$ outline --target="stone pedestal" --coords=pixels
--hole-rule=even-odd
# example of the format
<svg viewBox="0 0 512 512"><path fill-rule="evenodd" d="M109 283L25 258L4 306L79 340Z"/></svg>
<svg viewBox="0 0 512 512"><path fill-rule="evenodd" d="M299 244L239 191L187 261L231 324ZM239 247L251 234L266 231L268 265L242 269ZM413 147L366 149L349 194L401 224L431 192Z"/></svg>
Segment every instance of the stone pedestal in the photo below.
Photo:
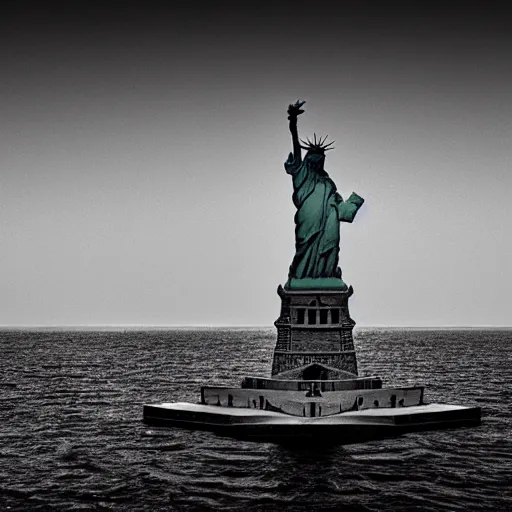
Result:
<svg viewBox="0 0 512 512"><path fill-rule="evenodd" d="M173 403L149 404L144 406L144 421L149 424L178 426L211 430L218 433L243 438L288 442L294 438L303 444L303 438L317 442L352 443L398 435L411 431L480 424L481 408L436 404L424 404L424 386L384 387L379 376L357 378L357 364L352 335L355 323L349 316L348 301L354 290L345 286L319 289L295 287L279 287L278 293L282 301L280 318L275 322L278 333L273 361L272 378L248 377L243 379L241 387L201 386L201 404Z"/></svg>
<svg viewBox="0 0 512 512"><path fill-rule="evenodd" d="M278 292L282 302L280 315L274 324L277 329L277 341L273 356L272 379L327 380L348 379L357 377L357 364L353 341L352 332L355 322L349 317L348 300L353 292L352 286L345 290L335 289L290 289L279 285Z"/></svg>

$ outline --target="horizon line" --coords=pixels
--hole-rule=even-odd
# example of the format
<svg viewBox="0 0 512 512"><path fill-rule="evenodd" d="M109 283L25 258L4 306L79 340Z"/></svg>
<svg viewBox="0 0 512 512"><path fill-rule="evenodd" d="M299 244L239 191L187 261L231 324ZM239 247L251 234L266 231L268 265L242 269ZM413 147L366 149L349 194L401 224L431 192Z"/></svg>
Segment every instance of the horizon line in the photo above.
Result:
<svg viewBox="0 0 512 512"><path fill-rule="evenodd" d="M230 328L238 329L241 328L274 328L274 324L168 324L11 324L0 325L0 330L31 329L122 329L132 330L141 329L185 329ZM512 325L491 325L487 324L477 325L390 325L380 324L370 325L363 324L354 326L358 328L370 329L374 328L391 329L491 329L512 329Z"/></svg>

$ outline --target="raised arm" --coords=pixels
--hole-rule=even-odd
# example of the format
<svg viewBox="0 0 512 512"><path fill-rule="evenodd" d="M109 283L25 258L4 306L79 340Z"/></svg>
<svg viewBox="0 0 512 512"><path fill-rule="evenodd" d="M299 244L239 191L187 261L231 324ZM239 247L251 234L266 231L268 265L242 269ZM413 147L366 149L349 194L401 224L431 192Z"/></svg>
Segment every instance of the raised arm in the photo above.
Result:
<svg viewBox="0 0 512 512"><path fill-rule="evenodd" d="M297 117L305 112L301 108L305 103L305 101L297 100L296 104L290 104L288 110L289 126L292 138L293 150L293 158L296 164L302 161L301 151L301 147L298 135L297 122Z"/></svg>

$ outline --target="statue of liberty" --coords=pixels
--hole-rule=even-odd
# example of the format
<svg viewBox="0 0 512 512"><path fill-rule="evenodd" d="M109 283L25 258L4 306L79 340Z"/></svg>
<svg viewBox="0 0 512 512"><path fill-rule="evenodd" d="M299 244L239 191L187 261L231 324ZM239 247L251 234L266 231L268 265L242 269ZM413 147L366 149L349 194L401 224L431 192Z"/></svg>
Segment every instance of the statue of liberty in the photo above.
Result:
<svg viewBox="0 0 512 512"><path fill-rule="evenodd" d="M286 288L324 288L347 289L341 278L341 270L338 265L340 245L340 222L352 222L365 199L354 193L345 201L337 191L336 186L324 169L325 153L331 149L334 142L326 143L327 137L323 139L314 135L313 141L298 139L297 118L305 111L301 109L305 102L299 100L288 108L289 127L292 137L293 149L284 165L287 173L293 177L293 202L297 209L295 216L295 240L296 252L289 270L289 277ZM302 159L302 149L307 151Z"/></svg>

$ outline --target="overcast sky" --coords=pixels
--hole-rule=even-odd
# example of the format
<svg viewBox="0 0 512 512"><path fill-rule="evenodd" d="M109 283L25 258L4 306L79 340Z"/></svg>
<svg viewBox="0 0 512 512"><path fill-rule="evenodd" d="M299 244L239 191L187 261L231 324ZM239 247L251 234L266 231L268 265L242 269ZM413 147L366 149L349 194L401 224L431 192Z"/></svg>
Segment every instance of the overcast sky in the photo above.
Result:
<svg viewBox="0 0 512 512"><path fill-rule="evenodd" d="M328 134L337 148L327 154L326 168L344 198L354 190L367 200L352 224L342 224L340 263L345 281L354 287L350 313L358 325L425 326L512 325L512 193L511 129L512 109L512 33L507 16L483 3L462 2L443 11L359 2L356 9L341 2L274 4L238 2L238 8L223 1L205 9L194 3L173 8L60 10L26 4L3 17L0 41L0 218L0 325L138 324L179 325L204 324L271 325L280 312L276 286L285 283L294 251L292 184L283 166L291 147L286 115L287 105L299 98L306 100L306 112L299 120L299 135Z"/></svg>

